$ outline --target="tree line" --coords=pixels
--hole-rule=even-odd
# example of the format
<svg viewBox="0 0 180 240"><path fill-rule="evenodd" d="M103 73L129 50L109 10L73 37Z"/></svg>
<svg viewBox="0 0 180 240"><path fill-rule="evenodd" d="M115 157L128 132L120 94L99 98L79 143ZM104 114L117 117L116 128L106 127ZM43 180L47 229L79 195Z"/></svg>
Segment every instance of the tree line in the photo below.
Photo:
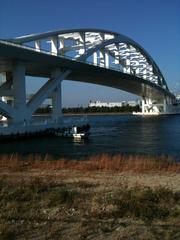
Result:
<svg viewBox="0 0 180 240"><path fill-rule="evenodd" d="M140 107L139 105L133 106L125 105L127 106L115 107L81 107L72 107L64 108L63 107L62 112L66 114L67 113L79 114L80 113L84 114L89 113L114 113L118 112L122 113L131 112L135 111L136 112L140 111ZM50 114L52 112L52 108L48 107L44 107L46 108L40 108L35 112L38 114Z"/></svg>

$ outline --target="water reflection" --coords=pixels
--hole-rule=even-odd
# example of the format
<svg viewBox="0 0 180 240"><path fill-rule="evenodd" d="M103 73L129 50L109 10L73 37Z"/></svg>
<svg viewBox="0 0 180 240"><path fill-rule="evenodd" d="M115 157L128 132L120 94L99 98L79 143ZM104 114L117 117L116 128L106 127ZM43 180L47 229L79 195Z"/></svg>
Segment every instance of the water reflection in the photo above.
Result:
<svg viewBox="0 0 180 240"><path fill-rule="evenodd" d="M90 139L85 139L81 138L83 139L79 138L76 138L72 139L74 146L82 146L86 144L88 144L89 140Z"/></svg>

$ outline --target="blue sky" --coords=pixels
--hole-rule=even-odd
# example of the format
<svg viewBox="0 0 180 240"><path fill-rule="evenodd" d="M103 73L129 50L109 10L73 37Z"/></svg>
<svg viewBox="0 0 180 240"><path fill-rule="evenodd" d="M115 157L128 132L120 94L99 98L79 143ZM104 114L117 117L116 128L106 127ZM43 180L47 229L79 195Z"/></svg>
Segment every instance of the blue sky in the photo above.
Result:
<svg viewBox="0 0 180 240"><path fill-rule="evenodd" d="M139 43L149 52L160 68L171 90L180 91L180 13L180 0L102 0L75 0L50 0L18 0L14 1L10 0L2 0L0 10L0 38L9 38L34 33L38 33L46 31L62 29L91 27L94 28L101 28L115 31L130 37ZM124 99L133 99L137 97L116 89L100 86L82 83L63 81L63 106L75 106L83 104L86 105L91 100L118 101ZM39 83L33 79L28 82L28 89L34 89L39 86Z"/></svg>

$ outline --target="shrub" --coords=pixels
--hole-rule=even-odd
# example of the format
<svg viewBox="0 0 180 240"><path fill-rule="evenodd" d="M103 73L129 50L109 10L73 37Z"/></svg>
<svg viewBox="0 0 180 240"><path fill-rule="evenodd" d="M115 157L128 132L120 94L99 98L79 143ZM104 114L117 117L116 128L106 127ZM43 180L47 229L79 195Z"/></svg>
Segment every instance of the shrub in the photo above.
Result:
<svg viewBox="0 0 180 240"><path fill-rule="evenodd" d="M8 229L4 230L4 231L0 233L0 240L15 240L16 238L14 231L10 230L11 229Z"/></svg>
<svg viewBox="0 0 180 240"><path fill-rule="evenodd" d="M100 203L103 204L103 203L107 205L111 204L117 206L116 211L112 212L113 216L120 217L132 217L139 218L143 220L151 221L154 219L163 219L174 214L177 216L179 213L174 206L177 204L177 200L179 196L177 192L174 193L168 189L164 188L160 188L155 190L148 188L141 189L136 187L131 189L123 189L114 194L107 194L105 198L100 199Z"/></svg>
<svg viewBox="0 0 180 240"><path fill-rule="evenodd" d="M74 190L67 188L69 187L64 186L62 187L57 187L53 189L49 196L50 204L51 205L55 206L61 204L73 204L78 195L78 194L79 193Z"/></svg>

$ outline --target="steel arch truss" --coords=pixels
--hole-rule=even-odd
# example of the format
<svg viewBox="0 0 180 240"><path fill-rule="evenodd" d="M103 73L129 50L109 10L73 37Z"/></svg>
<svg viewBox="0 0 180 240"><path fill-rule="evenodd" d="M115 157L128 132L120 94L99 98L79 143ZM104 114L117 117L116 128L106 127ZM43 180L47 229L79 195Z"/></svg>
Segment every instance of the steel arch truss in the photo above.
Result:
<svg viewBox="0 0 180 240"><path fill-rule="evenodd" d="M162 74L157 65L149 54L137 43L131 39L123 35L113 32L101 30L93 29L77 29L73 30L69 30L50 32L44 33L42 34L30 35L10 40L16 43L24 44L34 48L38 51L45 50L54 55L63 57L62 56L71 58L77 61L81 61L92 64L102 67L108 68L112 68L118 71L138 77L146 80L168 91L168 87Z"/></svg>

